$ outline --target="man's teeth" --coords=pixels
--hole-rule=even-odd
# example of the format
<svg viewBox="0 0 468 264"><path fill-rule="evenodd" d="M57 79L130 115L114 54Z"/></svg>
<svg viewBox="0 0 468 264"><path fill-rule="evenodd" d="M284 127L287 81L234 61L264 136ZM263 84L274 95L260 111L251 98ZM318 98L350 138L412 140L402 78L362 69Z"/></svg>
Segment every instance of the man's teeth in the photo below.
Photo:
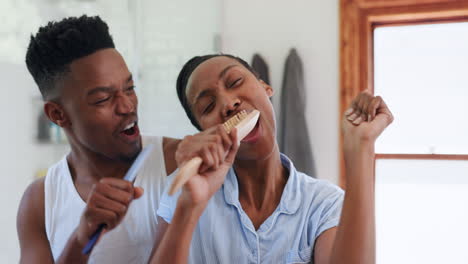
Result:
<svg viewBox="0 0 468 264"><path fill-rule="evenodd" d="M134 122L130 124L125 127L124 130L127 130L133 127L134 127L134 126L136 122Z"/></svg>

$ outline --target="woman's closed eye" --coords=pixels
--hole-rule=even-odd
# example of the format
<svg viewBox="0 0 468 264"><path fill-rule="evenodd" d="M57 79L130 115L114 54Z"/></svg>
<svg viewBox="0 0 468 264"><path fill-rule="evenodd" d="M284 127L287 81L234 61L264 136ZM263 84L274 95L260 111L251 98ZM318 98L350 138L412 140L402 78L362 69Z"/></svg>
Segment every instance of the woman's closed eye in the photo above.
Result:
<svg viewBox="0 0 468 264"><path fill-rule="evenodd" d="M229 87L230 88L231 88L241 83L243 79L242 77L238 77L240 78L236 78L233 82L230 82Z"/></svg>
<svg viewBox="0 0 468 264"><path fill-rule="evenodd" d="M211 102L207 104L203 111L203 114L207 114L207 113L211 112L211 111L214 107L215 103L216 102L212 101Z"/></svg>

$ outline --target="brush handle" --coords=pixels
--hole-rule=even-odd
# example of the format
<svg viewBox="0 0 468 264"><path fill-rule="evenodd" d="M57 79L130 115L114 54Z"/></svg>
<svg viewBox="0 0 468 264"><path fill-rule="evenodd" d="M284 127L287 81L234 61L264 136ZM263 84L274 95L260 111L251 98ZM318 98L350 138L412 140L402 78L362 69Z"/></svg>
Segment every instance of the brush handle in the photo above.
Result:
<svg viewBox="0 0 468 264"><path fill-rule="evenodd" d="M90 253L94 247L103 230L105 226L104 224L101 224L92 236L82 251L82 254L86 255Z"/></svg>
<svg viewBox="0 0 468 264"><path fill-rule="evenodd" d="M197 174L202 163L202 159L199 157L194 157L183 165L180 169L175 177L173 182L169 190L169 195L172 195L180 189L193 175Z"/></svg>

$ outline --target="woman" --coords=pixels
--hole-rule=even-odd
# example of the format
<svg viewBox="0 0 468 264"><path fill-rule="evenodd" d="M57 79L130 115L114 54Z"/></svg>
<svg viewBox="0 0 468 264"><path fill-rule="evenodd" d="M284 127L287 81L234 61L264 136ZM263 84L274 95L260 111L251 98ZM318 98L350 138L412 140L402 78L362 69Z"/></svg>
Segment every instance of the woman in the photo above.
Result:
<svg viewBox="0 0 468 264"><path fill-rule="evenodd" d="M292 162L279 151L276 139L276 126L272 104L269 99L273 94L273 89L257 77L248 64L239 58L229 55L208 55L193 58L184 65L177 82L177 91L181 102L191 122L202 132L185 138L179 146L176 157L179 166L195 156L200 156L204 163L199 173L188 181L181 192L173 196L163 195L158 213L161 222L152 260L155 263L179 263L188 261L192 263L303 263L313 262L317 264L341 263L375 263L374 179L373 170L375 140L392 121L393 116L381 98L363 92L357 97L343 119L344 149L347 179L346 194L334 185L308 176L295 170ZM227 134L220 125L241 110L250 111L254 109L260 110L260 118L254 130L238 144L236 131Z"/></svg>

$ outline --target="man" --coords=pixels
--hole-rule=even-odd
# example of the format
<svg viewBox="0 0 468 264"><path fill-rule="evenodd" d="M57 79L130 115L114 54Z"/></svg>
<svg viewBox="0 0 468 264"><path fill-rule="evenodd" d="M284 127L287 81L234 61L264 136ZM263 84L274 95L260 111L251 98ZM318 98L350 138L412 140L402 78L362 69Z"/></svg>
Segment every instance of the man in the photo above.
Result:
<svg viewBox="0 0 468 264"><path fill-rule="evenodd" d="M41 27L36 35L32 36L26 55L26 64L40 90L44 100L44 110L47 117L65 131L71 148L70 153L49 169L47 176L32 183L25 192L20 205L17 220L17 226L21 251L21 263L39 262L44 263L142 263L148 260L153 245L157 223L155 214L167 175L176 168L174 154L179 140L159 137L141 137L138 126L137 101L134 82L124 60L115 47L107 25L98 17L81 16L67 18ZM133 183L122 179L143 146L149 143L156 145ZM101 224L105 224L105 229L93 251L88 256L81 253L89 238Z"/></svg>

